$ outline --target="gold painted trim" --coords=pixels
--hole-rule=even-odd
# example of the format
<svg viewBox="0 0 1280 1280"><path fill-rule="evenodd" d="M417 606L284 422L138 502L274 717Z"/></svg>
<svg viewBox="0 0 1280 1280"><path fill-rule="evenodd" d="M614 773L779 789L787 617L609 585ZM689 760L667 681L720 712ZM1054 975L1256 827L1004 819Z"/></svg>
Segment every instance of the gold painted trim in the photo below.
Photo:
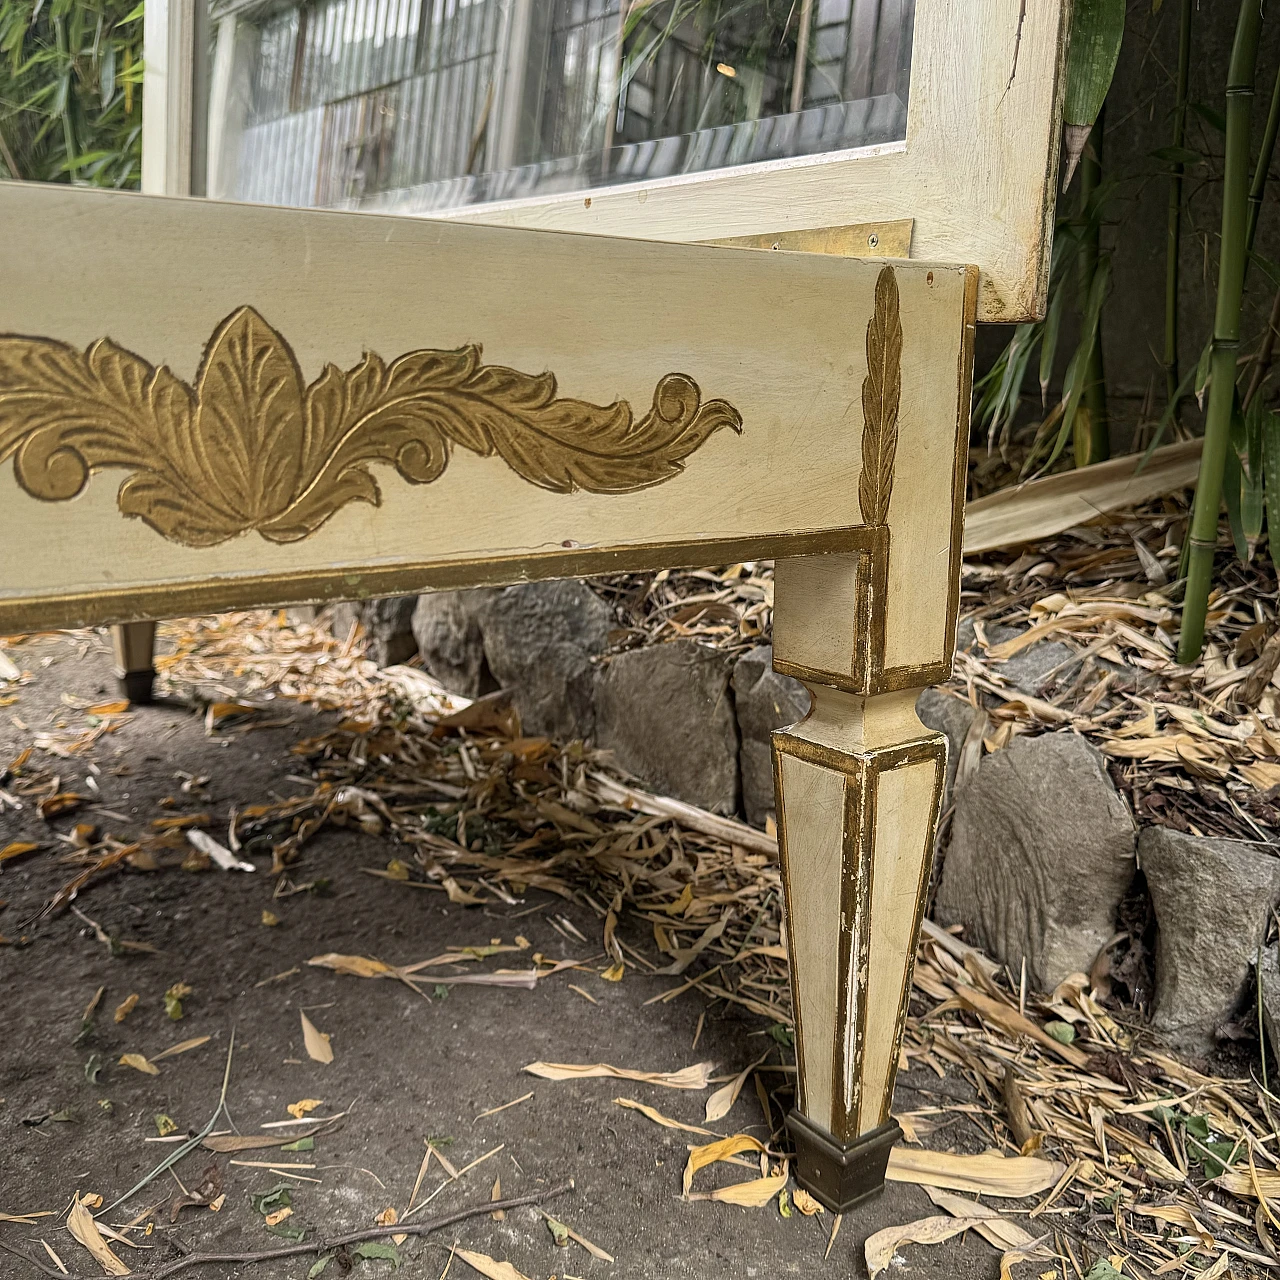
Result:
<svg viewBox="0 0 1280 1280"><path fill-rule="evenodd" d="M906 219L850 224L787 231L769 234L756 234L706 240L699 243L716 246L760 250L798 252L857 258L909 258L914 219Z"/></svg>
<svg viewBox="0 0 1280 1280"><path fill-rule="evenodd" d="M867 372L862 387L863 430L862 441L862 464L858 490L861 515L864 523L874 526L887 524L894 479L901 393L901 364L903 341L898 287L893 266L884 266L877 277L874 309L866 331Z"/></svg>
<svg viewBox="0 0 1280 1280"><path fill-rule="evenodd" d="M815 668L774 656L773 669L808 684L818 684L862 697L926 687L951 678L960 603L965 497L979 272L972 266L966 270L962 330L959 357L955 439L953 453L952 519L949 561L950 573L942 645L944 657L935 662L884 667L888 604L887 593L890 547L890 526L867 524L868 544L860 548L855 593L851 667L848 674ZM859 483L861 508L865 517L869 504L861 500L866 475L867 445L864 438L864 469ZM885 511L892 488L892 466L890 461ZM871 349L873 320L868 327L868 355Z"/></svg>
<svg viewBox="0 0 1280 1280"><path fill-rule="evenodd" d="M291 346L251 307L241 306L219 324L206 347L193 386L103 337L81 352L59 339L0 334L0 463L13 456L15 478L28 495L50 503L72 499L103 469L126 470L117 500L122 515L140 519L168 541L203 549L254 530L269 542L288 543L308 538L350 501L380 505L381 493L369 464L387 463L409 484L430 484L444 473L454 446L486 457L497 454L525 481L556 493L625 494L666 482L682 473L687 458L721 427L742 433L741 414L725 400L704 401L698 384L684 373L668 373L657 382L649 412L638 420L625 400L604 406L558 396L555 376L481 364L481 347L412 351L387 363L372 351L348 371L330 364L307 385Z"/></svg>
<svg viewBox="0 0 1280 1280"><path fill-rule="evenodd" d="M501 556L445 559L384 566L342 568L203 579L195 582L169 582L0 600L0 635L151 620L278 605L323 604L348 600L622 572L634 572L800 555L851 554L866 544L870 531L856 527L745 537L636 543Z"/></svg>

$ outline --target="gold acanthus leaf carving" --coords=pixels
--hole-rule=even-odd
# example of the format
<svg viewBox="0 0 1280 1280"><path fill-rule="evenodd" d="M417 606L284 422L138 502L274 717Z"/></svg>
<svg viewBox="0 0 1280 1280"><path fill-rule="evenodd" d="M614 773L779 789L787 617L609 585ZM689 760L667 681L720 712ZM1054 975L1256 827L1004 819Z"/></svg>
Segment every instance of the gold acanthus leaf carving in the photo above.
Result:
<svg viewBox="0 0 1280 1280"><path fill-rule="evenodd" d="M899 306L899 296L894 269L887 265L880 272L876 283L874 312L868 324L866 336L867 371L862 388L862 402L864 418L862 470L859 481L859 503L863 521L871 525L884 525L887 520L893 485L901 391L901 362L903 338Z"/></svg>
<svg viewBox="0 0 1280 1280"><path fill-rule="evenodd" d="M649 412L637 420L625 400L604 406L557 396L556 377L482 364L480 346L410 352L388 362L372 352L347 371L329 365L307 386L290 345L252 308L245 305L222 321L205 349L194 387L104 337L82 351L48 338L0 335L0 463L13 456L17 482L35 498L59 502L78 495L95 472L116 467L130 472L118 491L118 507L176 543L205 548L252 530L278 544L307 538L348 502L380 503L381 493L368 464L388 463L409 483L426 484L442 476L454 445L485 457L497 454L526 481L554 492L626 493L661 483L681 473L686 459L722 426L741 432L740 413L724 400L703 401L695 380L672 372L659 379Z"/></svg>

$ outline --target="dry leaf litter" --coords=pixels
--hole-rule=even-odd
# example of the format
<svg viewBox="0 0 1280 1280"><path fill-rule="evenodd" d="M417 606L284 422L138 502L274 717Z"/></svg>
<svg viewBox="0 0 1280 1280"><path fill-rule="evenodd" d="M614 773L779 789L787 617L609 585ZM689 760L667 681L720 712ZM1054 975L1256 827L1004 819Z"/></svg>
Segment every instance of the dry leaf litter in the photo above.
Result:
<svg viewBox="0 0 1280 1280"><path fill-rule="evenodd" d="M343 714L333 730L293 746L315 785L296 799L244 805L227 820L158 818L144 834L79 823L60 858L79 869L45 908L55 912L111 870L222 866L269 854L279 896L302 888L306 843L329 824L353 826L391 842L393 857L367 869L394 890L440 893L456 904L518 903L531 887L591 907L601 931L590 943L565 916L557 924L603 978L622 982L629 971L663 976L670 984L649 1002L698 995L767 1018L775 1046L741 1074L713 1078L704 1062L665 1077L607 1064L528 1064L527 1071L548 1080L601 1076L697 1090L719 1082L704 1123L725 1122L749 1077L772 1130L767 1141L680 1122L625 1096L615 1102L645 1120L692 1133L684 1195L811 1217L824 1211L791 1183L781 1120L792 1099L791 1012L773 835L639 790L590 749L523 735L515 710L499 696L472 702L448 694L412 665L379 671L363 657L357 632L343 639L268 612L174 622L161 628L174 650L158 660L164 686L207 698L206 731L229 735L287 722L290 698ZM920 945L901 1067L937 1084L934 1103L898 1114L907 1139L893 1154L889 1178L924 1185L942 1213L878 1233L865 1243L869 1270L883 1271L895 1254L974 1230L1002 1252L1001 1274L1103 1280L1116 1275L1254 1275L1280 1262L1280 1102L1259 1079L1203 1075L1152 1044L1104 972L1074 976L1049 995L1027 992L982 954L929 924ZM1194 832L1273 840L1280 825L1280 640L1275 579L1268 566L1232 564L1218 579L1204 658L1192 669L1174 663L1176 551L1186 524L1185 505L1172 500L1067 532L1024 553L992 554L965 566L963 608L974 641L959 657L951 689L986 714L981 751L998 751L1019 733L1070 728L1098 744L1138 815ZM772 603L771 566L762 564L599 580L595 585L618 609L617 649L688 636L733 650L768 638ZM126 704L67 703L82 721L40 731L0 778L0 808L27 801L64 814L93 799L62 788L58 761L82 754L130 713ZM360 979L530 987L560 969L520 940L394 967L372 957L324 955L308 961ZM1030 695L1005 682L1000 666L1028 644L1052 637L1075 652ZM724 1162L752 1167L753 1178L708 1190L693 1181L702 1168ZM458 1253L485 1274L507 1275L502 1263ZM12 640L6 654L21 686L22 641ZM324 1059L328 1039L313 1028L307 1052ZM502 953L520 953L521 968L484 963ZM0 860L34 851L14 844ZM995 641L995 627L1023 629ZM198 798L201 778L182 785Z"/></svg>

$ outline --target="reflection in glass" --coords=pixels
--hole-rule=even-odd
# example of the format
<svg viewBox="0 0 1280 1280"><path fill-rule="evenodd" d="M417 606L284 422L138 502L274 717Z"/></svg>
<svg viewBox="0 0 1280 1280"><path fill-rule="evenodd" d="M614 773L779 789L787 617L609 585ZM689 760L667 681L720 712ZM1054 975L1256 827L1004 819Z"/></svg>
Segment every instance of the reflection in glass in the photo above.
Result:
<svg viewBox="0 0 1280 1280"><path fill-rule="evenodd" d="M217 35L211 111L212 195L262 202L424 212L465 204L538 196L865 146L904 139L914 0L311 0L281 8L232 0L213 0Z"/></svg>

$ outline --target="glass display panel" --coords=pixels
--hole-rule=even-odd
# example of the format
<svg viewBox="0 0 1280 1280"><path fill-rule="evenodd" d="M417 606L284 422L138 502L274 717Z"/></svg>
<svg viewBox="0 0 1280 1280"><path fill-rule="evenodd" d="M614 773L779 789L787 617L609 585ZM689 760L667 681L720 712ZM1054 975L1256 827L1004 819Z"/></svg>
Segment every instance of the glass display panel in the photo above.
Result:
<svg viewBox="0 0 1280 1280"><path fill-rule="evenodd" d="M214 4L210 196L259 202L416 213L637 182L896 142L905 138L914 0L309 0L288 6L234 3Z"/></svg>

